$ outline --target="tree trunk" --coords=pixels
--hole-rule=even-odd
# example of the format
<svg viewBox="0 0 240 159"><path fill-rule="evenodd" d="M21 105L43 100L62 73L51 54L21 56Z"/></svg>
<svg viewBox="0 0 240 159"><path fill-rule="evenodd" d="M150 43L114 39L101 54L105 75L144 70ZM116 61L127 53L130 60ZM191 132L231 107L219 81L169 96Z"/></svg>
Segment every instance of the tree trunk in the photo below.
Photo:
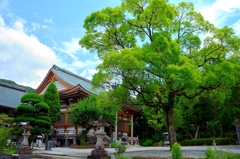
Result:
<svg viewBox="0 0 240 159"><path fill-rule="evenodd" d="M191 135L192 134L187 131L187 130L183 130L191 137L192 140L193 138L193 136Z"/></svg>
<svg viewBox="0 0 240 159"><path fill-rule="evenodd" d="M93 126L88 126L85 130L84 129L80 135L80 145L81 145L85 142L85 138L88 133Z"/></svg>
<svg viewBox="0 0 240 159"><path fill-rule="evenodd" d="M197 139L198 137L199 132L200 128L200 125L198 125L196 130L194 139Z"/></svg>
<svg viewBox="0 0 240 159"><path fill-rule="evenodd" d="M170 145L170 148L172 148L172 146L176 141L177 143L176 135L174 127L174 122L173 117L174 107L174 103L172 103L173 105L168 105L170 106L165 107L164 112L165 110L167 125L168 129L168 133Z"/></svg>
<svg viewBox="0 0 240 159"><path fill-rule="evenodd" d="M220 123L220 137L224 136L223 135L222 123L221 125Z"/></svg>

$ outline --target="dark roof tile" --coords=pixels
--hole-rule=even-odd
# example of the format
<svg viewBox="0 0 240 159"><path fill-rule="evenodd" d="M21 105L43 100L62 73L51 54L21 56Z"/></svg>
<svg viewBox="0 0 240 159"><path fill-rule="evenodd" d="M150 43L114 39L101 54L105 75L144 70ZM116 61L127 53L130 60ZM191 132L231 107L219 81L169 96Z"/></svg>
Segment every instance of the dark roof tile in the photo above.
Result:
<svg viewBox="0 0 240 159"><path fill-rule="evenodd" d="M25 88L20 87L0 82L0 106L3 106L12 108L16 108L21 102L21 97L25 94L27 93Z"/></svg>

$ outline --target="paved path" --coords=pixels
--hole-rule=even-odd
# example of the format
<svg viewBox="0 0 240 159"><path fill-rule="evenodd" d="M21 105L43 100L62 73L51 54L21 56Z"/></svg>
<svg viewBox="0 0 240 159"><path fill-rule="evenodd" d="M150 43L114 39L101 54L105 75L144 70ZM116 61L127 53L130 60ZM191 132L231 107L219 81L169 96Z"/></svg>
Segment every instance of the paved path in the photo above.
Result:
<svg viewBox="0 0 240 159"><path fill-rule="evenodd" d="M34 152L36 153L48 155L53 156L66 156L63 158L85 158L89 155L91 154L92 149L77 149L65 147L60 147L52 148L52 151L45 151L43 146L42 148L35 148ZM126 151L123 155L128 156L138 156L136 155L145 156L171 156L170 147L151 147L131 146L127 146L127 150ZM206 150L208 146L182 146L183 156L196 157L204 157L205 150ZM217 149L221 149L223 151L228 151L228 150L236 154L240 154L240 145L230 145L226 146L216 146ZM108 155L112 156L112 158L115 158L114 155L115 150L112 148L106 148L107 152L108 150ZM214 149L213 145L212 147L211 145L212 149Z"/></svg>

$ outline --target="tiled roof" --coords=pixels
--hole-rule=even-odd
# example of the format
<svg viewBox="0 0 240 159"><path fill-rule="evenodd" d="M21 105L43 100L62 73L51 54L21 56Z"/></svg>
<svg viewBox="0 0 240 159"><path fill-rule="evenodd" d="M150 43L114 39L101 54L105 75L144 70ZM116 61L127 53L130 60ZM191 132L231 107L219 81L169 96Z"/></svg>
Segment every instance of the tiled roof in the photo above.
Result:
<svg viewBox="0 0 240 159"><path fill-rule="evenodd" d="M78 84L82 86L85 90L94 94L98 94L102 91L104 90L101 88L97 88L99 89L92 90L91 81L87 79L73 73L59 67L55 65L53 65L53 67L51 69L54 73L55 74L64 81L69 84L73 86L77 86Z"/></svg>
<svg viewBox="0 0 240 159"><path fill-rule="evenodd" d="M12 108L16 108L21 102L21 98L25 93L26 95L26 89L24 88L15 86L1 82L0 83L0 106L3 106Z"/></svg>

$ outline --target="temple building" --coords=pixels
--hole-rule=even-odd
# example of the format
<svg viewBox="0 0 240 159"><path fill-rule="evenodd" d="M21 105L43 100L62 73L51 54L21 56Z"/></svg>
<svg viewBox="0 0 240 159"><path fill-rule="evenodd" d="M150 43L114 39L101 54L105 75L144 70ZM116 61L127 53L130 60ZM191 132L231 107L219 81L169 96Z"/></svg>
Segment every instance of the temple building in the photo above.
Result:
<svg viewBox="0 0 240 159"><path fill-rule="evenodd" d="M14 117L14 112L17 107L21 104L21 99L23 95L27 93L26 89L21 87L15 86L1 82L0 83L0 114L3 113L4 113L11 117Z"/></svg>
<svg viewBox="0 0 240 159"><path fill-rule="evenodd" d="M59 122L55 123L55 127L57 132L57 139L62 140L65 146L72 144L76 144L77 139L82 130L82 128L70 123L66 115L70 108L76 104L76 103L92 94L98 95L100 91L105 91L101 88L93 90L91 88L91 81L87 79L54 65L50 69L45 77L41 83L35 91L42 96L46 90L50 82L53 81L56 85L59 94L61 106L61 119ZM131 143L133 143L132 138L133 140L133 118L134 114L142 113L142 110L136 107L130 105L122 104L122 110L118 112L118 120L115 128L106 128L106 132L109 137L115 139L119 137L131 137ZM93 130L89 132L93 134ZM128 126L131 125L131 128Z"/></svg>

